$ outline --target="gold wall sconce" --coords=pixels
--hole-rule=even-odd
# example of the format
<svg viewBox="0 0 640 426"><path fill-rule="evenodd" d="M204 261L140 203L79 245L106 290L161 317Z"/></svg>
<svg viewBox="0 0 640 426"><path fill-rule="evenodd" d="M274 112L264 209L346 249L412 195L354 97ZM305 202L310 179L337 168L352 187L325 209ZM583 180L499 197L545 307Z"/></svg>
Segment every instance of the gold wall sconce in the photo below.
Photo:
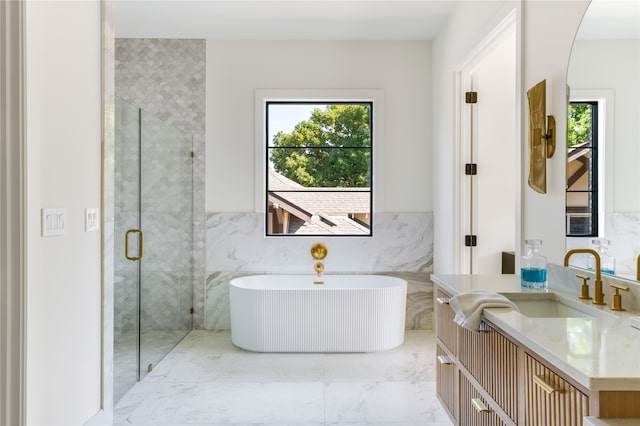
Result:
<svg viewBox="0 0 640 426"><path fill-rule="evenodd" d="M552 157L555 151L556 143L556 126L555 119L552 115L546 116L546 80L543 80L530 89L527 93L529 108L528 143L529 153L529 171L528 184L534 190L542 194L546 194L546 159Z"/></svg>

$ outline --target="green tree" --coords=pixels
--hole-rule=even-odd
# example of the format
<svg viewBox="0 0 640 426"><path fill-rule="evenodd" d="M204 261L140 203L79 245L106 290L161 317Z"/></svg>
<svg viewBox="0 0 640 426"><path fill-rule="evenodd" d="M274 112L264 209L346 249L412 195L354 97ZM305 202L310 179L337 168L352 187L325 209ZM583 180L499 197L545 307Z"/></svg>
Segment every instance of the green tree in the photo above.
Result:
<svg viewBox="0 0 640 426"><path fill-rule="evenodd" d="M273 147L270 151L270 160L277 172L306 187L370 187L370 148L371 144L370 121L370 106L355 104L330 104L324 110L317 108L313 110L309 119L297 124L291 133L278 132L273 138Z"/></svg>
<svg viewBox="0 0 640 426"><path fill-rule="evenodd" d="M583 143L591 140L592 120L592 112L590 104L582 103L571 103L569 107L568 120L568 138L567 142L569 147Z"/></svg>

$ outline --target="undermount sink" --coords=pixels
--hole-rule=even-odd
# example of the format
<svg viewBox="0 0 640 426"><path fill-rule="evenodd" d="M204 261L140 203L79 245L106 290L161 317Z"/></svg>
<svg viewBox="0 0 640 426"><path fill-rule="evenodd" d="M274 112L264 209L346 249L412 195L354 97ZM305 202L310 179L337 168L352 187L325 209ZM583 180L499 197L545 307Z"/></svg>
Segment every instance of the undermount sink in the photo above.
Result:
<svg viewBox="0 0 640 426"><path fill-rule="evenodd" d="M568 297L558 295L554 293L510 293L512 294L503 294L516 305L522 315L532 318L616 318L612 313L584 303L579 300L574 300Z"/></svg>

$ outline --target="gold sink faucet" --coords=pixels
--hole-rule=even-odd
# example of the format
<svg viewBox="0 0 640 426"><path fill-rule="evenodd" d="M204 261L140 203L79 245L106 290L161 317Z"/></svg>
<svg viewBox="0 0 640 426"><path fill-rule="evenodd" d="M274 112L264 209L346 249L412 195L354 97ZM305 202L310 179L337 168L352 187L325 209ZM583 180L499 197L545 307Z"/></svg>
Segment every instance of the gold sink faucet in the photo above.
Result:
<svg viewBox="0 0 640 426"><path fill-rule="evenodd" d="M567 252L564 258L564 265L565 267L569 266L569 260L572 255L577 253L592 254L595 259L594 300L591 302L596 305L605 305L603 292L602 288L601 271L601 262L600 257L596 251L591 249L583 248L576 249L572 249Z"/></svg>

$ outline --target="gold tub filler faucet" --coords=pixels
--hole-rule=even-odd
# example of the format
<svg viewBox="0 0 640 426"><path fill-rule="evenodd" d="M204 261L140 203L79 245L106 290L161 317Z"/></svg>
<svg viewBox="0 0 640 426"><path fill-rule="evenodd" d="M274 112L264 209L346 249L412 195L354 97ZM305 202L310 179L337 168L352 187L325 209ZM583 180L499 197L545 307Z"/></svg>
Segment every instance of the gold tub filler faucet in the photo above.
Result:
<svg viewBox="0 0 640 426"><path fill-rule="evenodd" d="M325 245L321 243L317 243L312 246L311 251L311 256L317 261L314 266L314 269L318 277L321 277L321 275L324 270L324 264L319 260L323 260L327 255L328 251Z"/></svg>

